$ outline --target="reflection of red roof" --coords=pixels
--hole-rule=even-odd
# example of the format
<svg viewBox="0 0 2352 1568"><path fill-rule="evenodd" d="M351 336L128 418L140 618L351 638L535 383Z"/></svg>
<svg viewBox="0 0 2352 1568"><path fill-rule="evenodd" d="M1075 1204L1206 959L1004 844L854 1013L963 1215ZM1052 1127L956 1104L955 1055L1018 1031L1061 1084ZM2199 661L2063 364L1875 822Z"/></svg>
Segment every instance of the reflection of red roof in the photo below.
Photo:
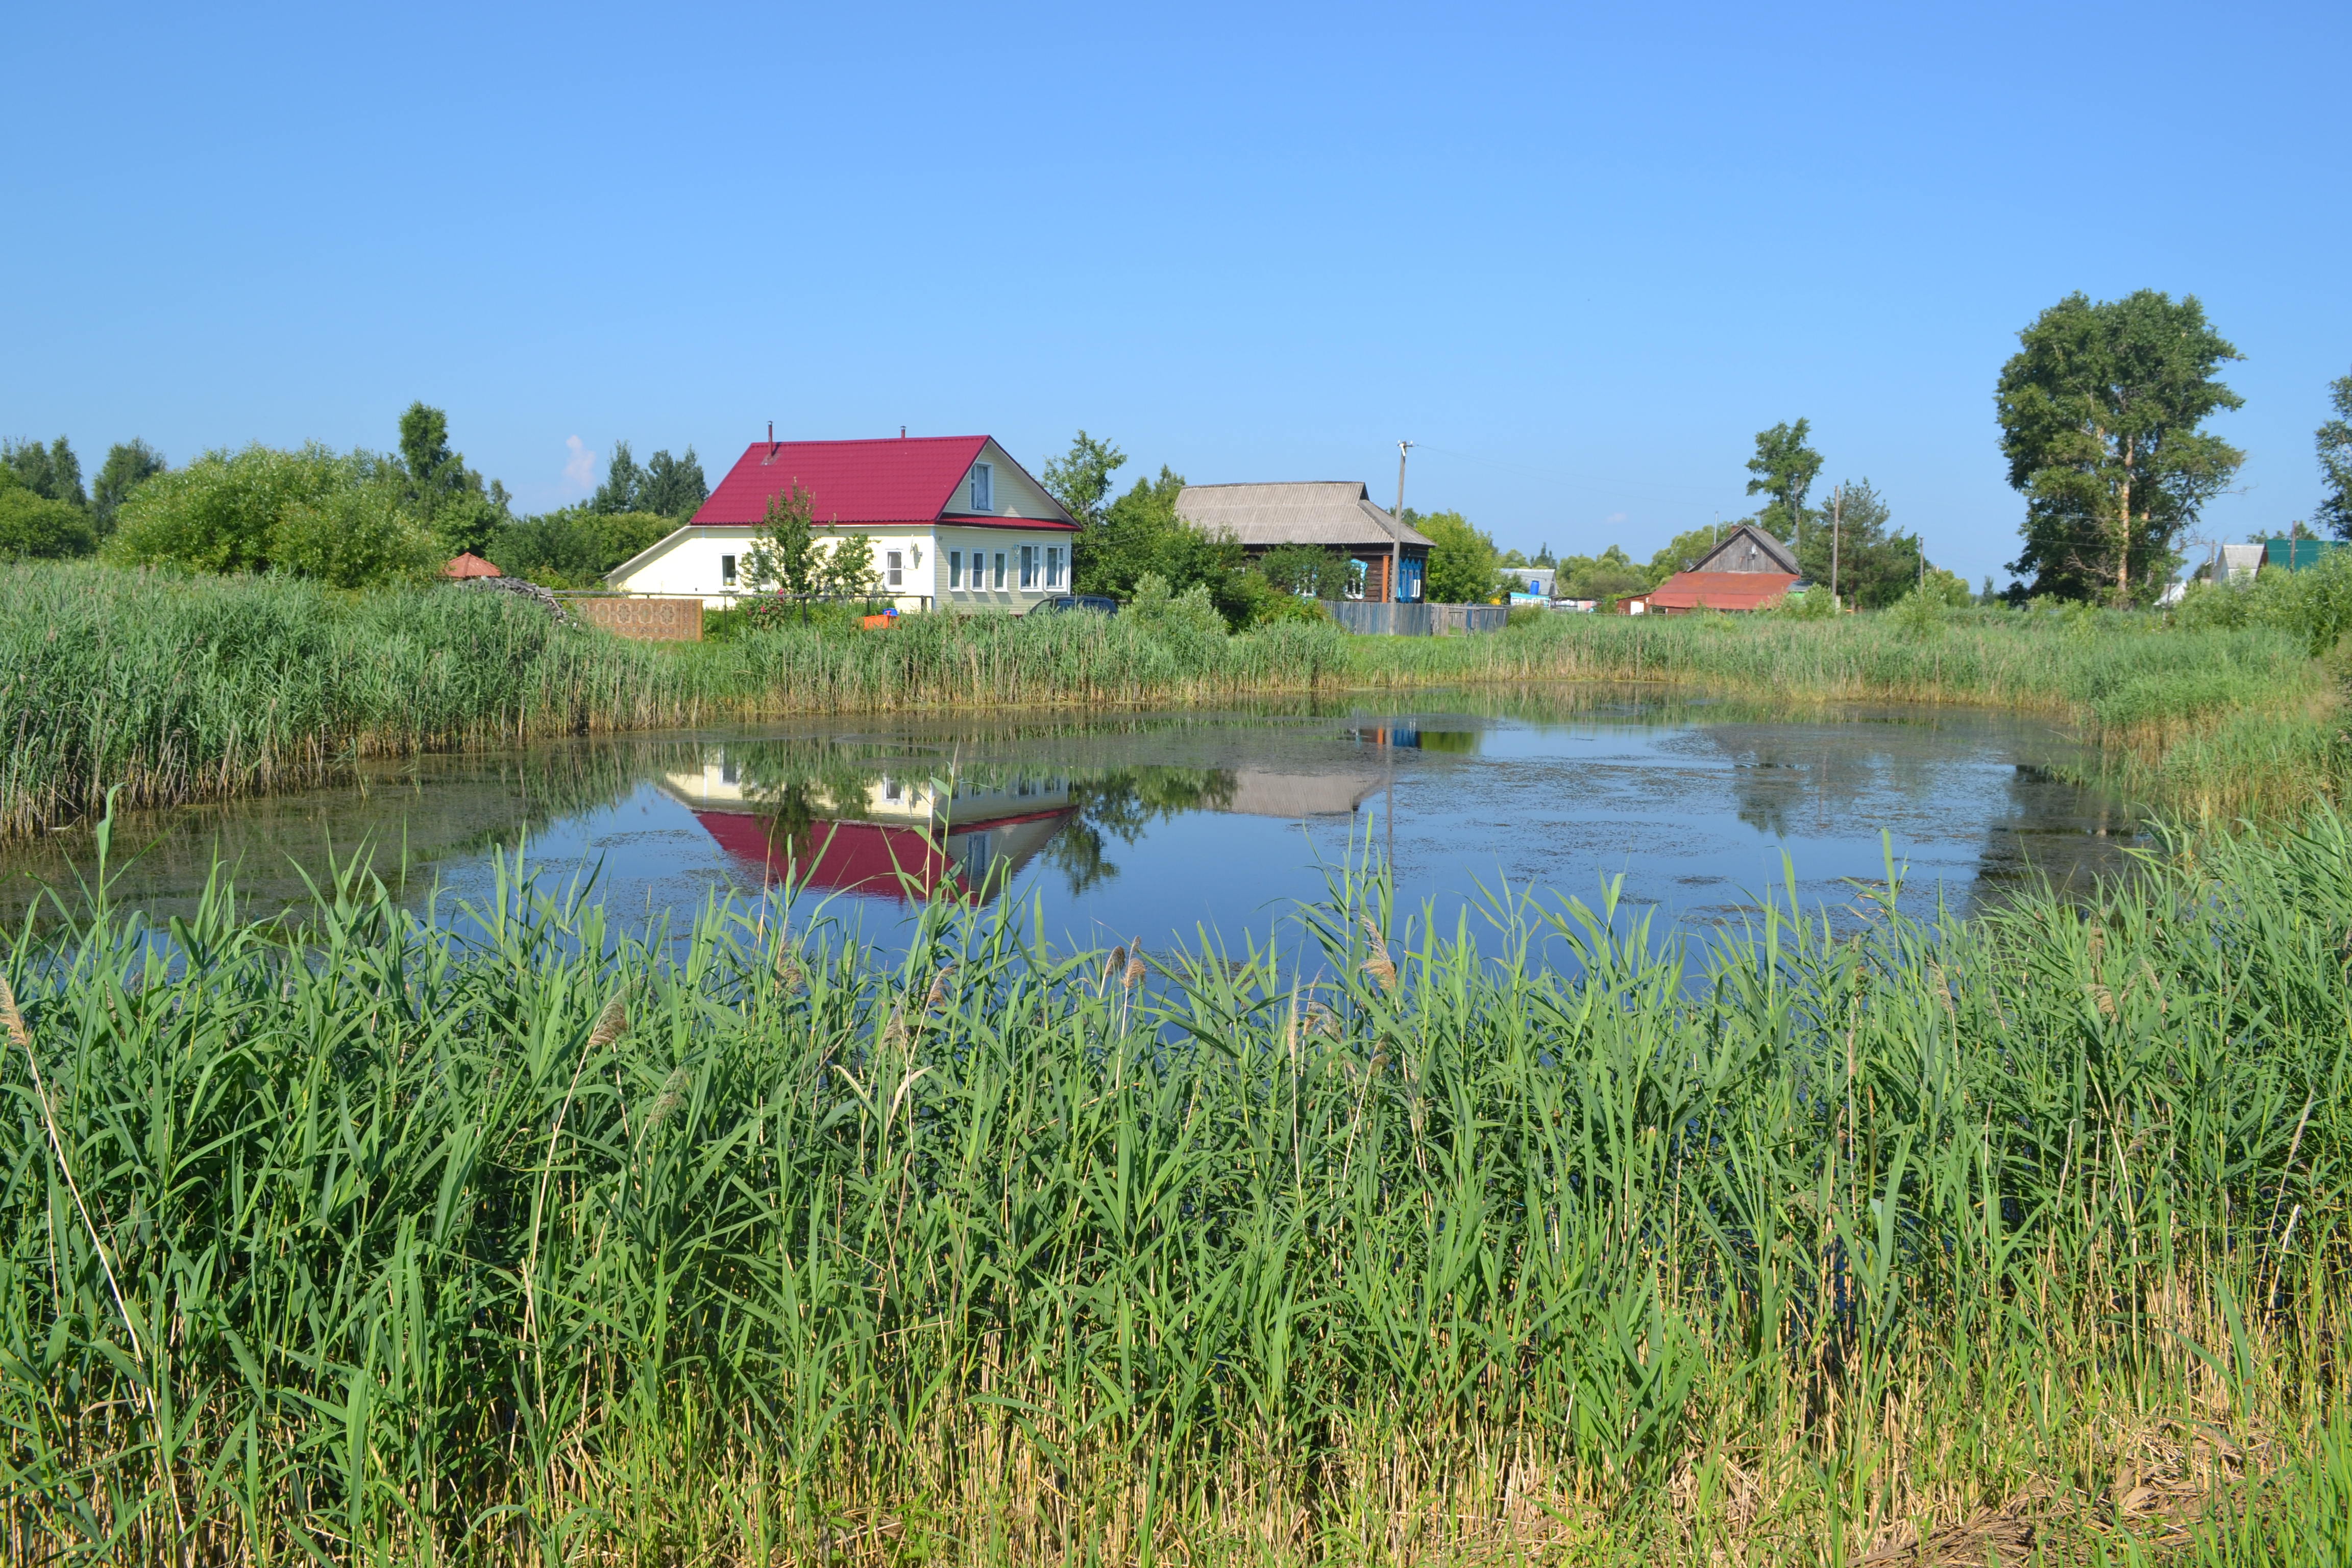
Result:
<svg viewBox="0 0 2352 1568"><path fill-rule="evenodd" d="M504 574L498 566L467 551L447 561L442 571L442 576L453 579L499 577Z"/></svg>
<svg viewBox="0 0 2352 1568"><path fill-rule="evenodd" d="M1799 580L1794 574L1775 573L1707 572L1681 572L1673 575L1646 596L1652 611L1706 608L1731 611L1752 611L1786 595L1791 584Z"/></svg>
<svg viewBox="0 0 2352 1568"><path fill-rule="evenodd" d="M959 489L989 442L986 436L752 443L691 519L698 525L742 525L761 523L769 500L796 485L810 493L814 523L879 524L936 521L957 500Z"/></svg>
<svg viewBox="0 0 2352 1568"><path fill-rule="evenodd" d="M834 890L898 899L906 896L901 872L916 891L929 895L945 879L955 892L965 891L959 868L919 829L866 822L819 821L812 824L805 840L771 838L772 818L759 814L697 811L697 819L729 853L761 864L781 881L788 867L809 886Z"/></svg>

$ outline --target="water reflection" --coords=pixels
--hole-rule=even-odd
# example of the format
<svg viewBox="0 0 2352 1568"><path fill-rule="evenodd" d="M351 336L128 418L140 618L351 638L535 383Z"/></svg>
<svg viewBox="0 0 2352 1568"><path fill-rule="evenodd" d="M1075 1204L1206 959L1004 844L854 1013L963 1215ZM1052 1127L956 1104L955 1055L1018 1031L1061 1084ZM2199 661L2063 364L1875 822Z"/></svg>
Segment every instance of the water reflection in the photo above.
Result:
<svg viewBox="0 0 2352 1568"><path fill-rule="evenodd" d="M1363 699L1268 704L1244 711L811 723L752 732L574 742L502 757L425 758L332 788L126 821L117 842L145 848L114 893L165 915L185 910L219 849L252 903L301 905L333 857L369 844L376 866L406 899L480 897L488 851L525 843L554 876L599 876L604 899L625 914L688 913L714 889L753 894L791 876L888 924L910 898L1035 899L1058 939L1262 928L1270 909L1321 892L1324 867L1373 841L1396 867L1401 908L1466 909L1500 879L1591 898L1600 877L1622 875L1627 898L1693 926L1733 918L1792 860L1807 902L1835 906L1883 872L1882 829L1908 865L1912 906L1987 898L2040 875L2075 888L2118 866L2136 820L2125 803L2063 783L2055 771L2081 758L2046 726L1979 713L1847 708L1793 720L1749 706L1583 687L1428 694L1384 709ZM19 916L41 882L68 887L89 854L87 834L68 833L0 854L9 913Z"/></svg>

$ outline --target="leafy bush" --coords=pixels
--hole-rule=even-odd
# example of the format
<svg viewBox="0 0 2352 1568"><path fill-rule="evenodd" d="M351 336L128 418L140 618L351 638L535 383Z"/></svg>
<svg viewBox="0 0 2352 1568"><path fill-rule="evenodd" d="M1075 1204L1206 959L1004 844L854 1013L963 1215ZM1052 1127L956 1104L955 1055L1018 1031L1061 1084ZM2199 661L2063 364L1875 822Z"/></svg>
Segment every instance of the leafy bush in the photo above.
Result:
<svg viewBox="0 0 2352 1568"><path fill-rule="evenodd" d="M506 522L494 531L486 548L486 557L506 573L558 587L602 587L604 574L675 531L679 524L668 517L645 512L599 513L583 505Z"/></svg>
<svg viewBox="0 0 2352 1568"><path fill-rule="evenodd" d="M2249 583L2221 584L2200 581L2190 584L2174 615L2174 624L2187 629L2239 629L2250 626L2266 626L2289 632L2304 640L2314 657L2323 657L2335 648L2352 626L2352 550L2332 551L2316 565L2299 572L2263 570Z"/></svg>
<svg viewBox="0 0 2352 1568"><path fill-rule="evenodd" d="M1915 588L1886 612L1889 620L1906 635L1915 638L1926 637L1941 629L1948 605L1940 595L1934 590Z"/></svg>
<svg viewBox="0 0 2352 1568"><path fill-rule="evenodd" d="M1802 594L1785 596L1771 613L1801 620L1825 620L1836 616L1839 607L1836 597L1826 585L1815 584Z"/></svg>
<svg viewBox="0 0 2352 1568"><path fill-rule="evenodd" d="M1126 612L1139 626L1190 637L1223 638L1227 632L1226 622L1206 584L1196 583L1180 595L1172 594L1166 580L1152 572L1139 577Z"/></svg>
<svg viewBox="0 0 2352 1568"><path fill-rule="evenodd" d="M89 553L94 546L93 531L86 513L69 502L46 498L20 481L12 468L0 465L0 559L58 558Z"/></svg>
<svg viewBox="0 0 2352 1568"><path fill-rule="evenodd" d="M274 567L342 588L355 588L428 574L441 560L440 542L430 529L402 508L398 494L386 483L355 484L331 491L316 500L299 502L286 510L270 536L270 559Z"/></svg>
<svg viewBox="0 0 2352 1568"><path fill-rule="evenodd" d="M322 504L338 492L377 479L381 461L363 452L341 456L314 443L292 452L256 445L237 453L210 450L181 470L160 474L143 483L122 503L116 530L105 546L108 559L125 564L177 564L216 574L267 571L276 564L280 526L296 508ZM299 525L288 541L305 536Z"/></svg>

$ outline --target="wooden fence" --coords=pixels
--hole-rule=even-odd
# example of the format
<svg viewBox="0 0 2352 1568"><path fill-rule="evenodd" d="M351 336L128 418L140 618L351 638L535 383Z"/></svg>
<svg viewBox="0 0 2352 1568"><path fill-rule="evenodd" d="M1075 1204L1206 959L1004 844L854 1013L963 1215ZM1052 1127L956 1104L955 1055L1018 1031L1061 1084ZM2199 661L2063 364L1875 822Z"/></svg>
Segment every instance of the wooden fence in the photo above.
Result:
<svg viewBox="0 0 2352 1568"><path fill-rule="evenodd" d="M1507 605L1376 603L1358 601L1321 601L1322 606L1345 629L1361 635L1428 636L1459 632L1486 632L1499 630L1507 621Z"/></svg>

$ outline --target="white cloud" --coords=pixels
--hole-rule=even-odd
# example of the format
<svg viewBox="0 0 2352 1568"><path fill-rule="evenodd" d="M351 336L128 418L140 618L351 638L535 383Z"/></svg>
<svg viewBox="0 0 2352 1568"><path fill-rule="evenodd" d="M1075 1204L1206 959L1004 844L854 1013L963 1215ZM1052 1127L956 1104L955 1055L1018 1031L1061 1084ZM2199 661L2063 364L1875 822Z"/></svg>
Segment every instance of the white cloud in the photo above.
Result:
<svg viewBox="0 0 2352 1568"><path fill-rule="evenodd" d="M1621 511L1611 514L1604 520L1604 524L1612 524L1621 523L1628 521L1628 514Z"/></svg>
<svg viewBox="0 0 2352 1568"><path fill-rule="evenodd" d="M577 435L567 437L566 446L571 454L563 468L564 485L567 491L578 494L587 494L595 488L598 455L588 448Z"/></svg>

